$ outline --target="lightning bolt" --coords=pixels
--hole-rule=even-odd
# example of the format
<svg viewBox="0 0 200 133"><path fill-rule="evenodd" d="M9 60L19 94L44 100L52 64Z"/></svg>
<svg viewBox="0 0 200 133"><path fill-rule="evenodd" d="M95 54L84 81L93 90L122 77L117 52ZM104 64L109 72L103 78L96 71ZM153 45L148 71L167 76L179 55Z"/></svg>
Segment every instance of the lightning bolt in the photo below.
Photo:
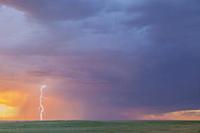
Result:
<svg viewBox="0 0 200 133"><path fill-rule="evenodd" d="M44 89L48 86L45 85L42 85L40 89L40 94L39 101L40 115L40 119L42 122L43 118L43 114L45 110L43 104L43 93Z"/></svg>

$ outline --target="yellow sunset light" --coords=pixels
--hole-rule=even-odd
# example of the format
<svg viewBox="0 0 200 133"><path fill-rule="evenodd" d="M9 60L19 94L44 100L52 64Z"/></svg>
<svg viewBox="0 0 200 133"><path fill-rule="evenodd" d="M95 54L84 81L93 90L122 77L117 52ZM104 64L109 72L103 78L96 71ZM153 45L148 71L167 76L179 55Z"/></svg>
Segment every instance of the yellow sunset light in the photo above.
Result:
<svg viewBox="0 0 200 133"><path fill-rule="evenodd" d="M14 107L9 106L4 104L0 104L0 118L2 119L15 116L17 113L17 109Z"/></svg>
<svg viewBox="0 0 200 133"><path fill-rule="evenodd" d="M18 91L14 91L8 90L10 91L5 91L0 93L0 119L3 120L13 119L17 117L19 112L20 112L20 108L23 106L23 102L24 103L26 99L26 95L23 93Z"/></svg>

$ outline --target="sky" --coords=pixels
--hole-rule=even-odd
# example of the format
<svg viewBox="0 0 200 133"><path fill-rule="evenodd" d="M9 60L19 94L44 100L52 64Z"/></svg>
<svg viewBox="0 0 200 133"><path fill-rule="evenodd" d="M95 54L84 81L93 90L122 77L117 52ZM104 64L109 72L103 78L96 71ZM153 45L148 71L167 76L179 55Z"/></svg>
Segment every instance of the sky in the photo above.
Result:
<svg viewBox="0 0 200 133"><path fill-rule="evenodd" d="M200 46L200 0L169 0L165 1L161 0L0 0L0 115L1 120L39 120L39 98L41 85L46 84L47 87L44 91L44 96L43 103L45 108L44 115L44 120L200 120L200 51L199 53Z"/></svg>

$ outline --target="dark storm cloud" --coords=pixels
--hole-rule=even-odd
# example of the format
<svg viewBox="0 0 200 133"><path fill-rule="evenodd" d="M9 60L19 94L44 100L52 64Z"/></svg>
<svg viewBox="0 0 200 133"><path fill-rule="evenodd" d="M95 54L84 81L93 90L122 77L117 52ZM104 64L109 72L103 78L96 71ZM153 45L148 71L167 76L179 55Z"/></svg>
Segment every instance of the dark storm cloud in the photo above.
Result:
<svg viewBox="0 0 200 133"><path fill-rule="evenodd" d="M1 0L0 2L3 4L10 6L12 6L22 11L25 11L29 15L40 19L49 21L64 20L74 20L86 18L94 15L99 12L102 8L104 4L104 0L79 0L41 0L37 1L31 0L20 0L16 1L10 0Z"/></svg>
<svg viewBox="0 0 200 133"><path fill-rule="evenodd" d="M141 62L144 62L139 69L139 74L137 80L130 82L129 87L128 86L130 92L124 95L121 105L134 106L148 106L151 108L158 108L159 111L169 111L179 109L184 109L199 108L200 96L199 98L200 86L199 82L200 74L199 68L200 64L199 44L200 40L198 36L200 33L199 29L200 25L199 23L200 19L200 3L197 1L166 1L166 2L155 0L139 6L133 6L126 10L129 15L130 15L136 12L140 15L136 18L134 18L126 23L130 28L139 27L149 27L148 30L151 40L151 41L144 54Z"/></svg>
<svg viewBox="0 0 200 133"><path fill-rule="evenodd" d="M200 33L199 29L200 25L199 23L200 19L200 5L198 1L184 1L180 2L176 1L170 1L166 2L158 1L151 1L138 6L133 6L127 9L127 16L136 12L140 14L139 16L124 24L130 28L146 27L150 37L150 42L137 56L127 54L122 60L118 59L123 55L113 57L112 60L117 60L125 66L121 66L115 62L102 62L105 66L94 71L89 71L94 78L95 79L103 79L112 84L110 89L100 92L98 99L105 98L101 102L110 104L115 106L127 108L140 108L145 107L149 108L148 113L154 113L188 109L198 109L200 100L200 86L199 82L200 74L200 63L199 44L200 40L198 36ZM119 66L121 67L114 72L112 66ZM122 75L121 75L120 71L124 71ZM138 60L135 60L135 56ZM94 99L98 97L96 95Z"/></svg>

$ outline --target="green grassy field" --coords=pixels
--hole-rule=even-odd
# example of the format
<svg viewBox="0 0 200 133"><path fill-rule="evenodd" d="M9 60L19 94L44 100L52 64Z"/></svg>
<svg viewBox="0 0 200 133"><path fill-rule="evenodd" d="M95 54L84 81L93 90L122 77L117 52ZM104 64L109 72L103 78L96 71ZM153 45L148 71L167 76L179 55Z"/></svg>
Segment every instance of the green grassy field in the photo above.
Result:
<svg viewBox="0 0 200 133"><path fill-rule="evenodd" d="M114 121L109 122L91 121L48 121L40 122L34 121L32 122L0 122L0 133L200 133L200 122L196 121Z"/></svg>

